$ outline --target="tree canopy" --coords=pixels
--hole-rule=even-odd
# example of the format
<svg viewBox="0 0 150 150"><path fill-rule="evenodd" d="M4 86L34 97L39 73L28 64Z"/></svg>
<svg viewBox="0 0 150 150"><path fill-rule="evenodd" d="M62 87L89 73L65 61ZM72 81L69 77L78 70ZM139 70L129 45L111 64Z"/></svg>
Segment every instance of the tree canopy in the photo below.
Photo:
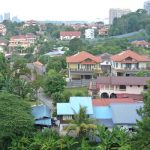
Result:
<svg viewBox="0 0 150 150"><path fill-rule="evenodd" d="M146 29L146 27L149 31L149 27L146 26L149 26L150 22L150 20L149 16L146 12L146 11L142 9L139 9L135 12L133 12L126 15L124 15L120 18L115 18L112 25L111 26L109 32L110 35L116 35L128 33L140 30L141 29Z"/></svg>
<svg viewBox="0 0 150 150"><path fill-rule="evenodd" d="M0 149L5 149L9 143L13 138L21 136L25 134L29 135L31 132L33 128L33 119L31 113L31 107L22 99L18 96L13 95L8 93L0 93Z"/></svg>

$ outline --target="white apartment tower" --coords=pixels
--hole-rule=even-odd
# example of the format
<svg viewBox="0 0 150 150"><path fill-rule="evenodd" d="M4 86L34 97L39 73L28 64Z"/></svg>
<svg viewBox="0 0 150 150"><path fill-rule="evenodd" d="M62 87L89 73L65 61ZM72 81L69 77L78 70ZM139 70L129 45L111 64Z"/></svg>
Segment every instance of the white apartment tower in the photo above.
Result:
<svg viewBox="0 0 150 150"><path fill-rule="evenodd" d="M113 24L114 17L115 18L120 18L122 16L127 14L131 12L131 10L129 9L123 9L115 8L111 8L109 11L109 24Z"/></svg>
<svg viewBox="0 0 150 150"><path fill-rule="evenodd" d="M150 16L150 1L145 1L144 4L144 8Z"/></svg>
<svg viewBox="0 0 150 150"><path fill-rule="evenodd" d="M85 32L85 38L88 39L94 39L94 29L86 29Z"/></svg>

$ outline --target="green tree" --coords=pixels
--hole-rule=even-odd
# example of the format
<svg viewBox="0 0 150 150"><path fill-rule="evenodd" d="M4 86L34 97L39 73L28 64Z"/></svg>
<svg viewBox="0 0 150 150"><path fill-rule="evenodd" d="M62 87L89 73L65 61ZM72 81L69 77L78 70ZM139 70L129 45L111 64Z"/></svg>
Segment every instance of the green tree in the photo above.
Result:
<svg viewBox="0 0 150 150"><path fill-rule="evenodd" d="M78 38L74 38L74 39L70 40L70 42L69 42L69 51L67 53L69 53L69 56L70 54L74 54L85 49L85 46L81 39ZM69 52L70 52L70 53Z"/></svg>
<svg viewBox="0 0 150 150"><path fill-rule="evenodd" d="M141 121L137 121L137 123L138 129L137 127L136 132L133 138L133 149L139 150L143 149L141 150L149 150L150 148L150 133L149 135L150 131L150 82L148 85L148 89L146 93L144 93L144 107L139 110L138 111L138 112L142 119Z"/></svg>
<svg viewBox="0 0 150 150"><path fill-rule="evenodd" d="M67 133L68 133L68 135L73 131L79 139L88 138L93 134L97 127L93 122L94 122L94 120L88 117L87 112L86 114L86 109L87 108L83 107L80 106L79 112L75 112L74 110L74 114L73 119L71 123L66 129Z"/></svg>
<svg viewBox="0 0 150 150"><path fill-rule="evenodd" d="M0 93L0 149L4 149L3 150L7 149L12 139L25 134L29 135L32 133L33 127L33 118L31 114L31 108L24 100L17 96L7 93Z"/></svg>
<svg viewBox="0 0 150 150"><path fill-rule="evenodd" d="M54 74L56 75L47 76L44 81L44 90L48 95L52 95L54 93L58 92L62 92L63 91L66 84L66 82L62 75L60 74Z"/></svg>
<svg viewBox="0 0 150 150"><path fill-rule="evenodd" d="M59 72L63 69L66 69L66 61L65 57L61 56L63 57L49 57L48 62L46 69L47 71L51 69L53 69L57 72Z"/></svg>

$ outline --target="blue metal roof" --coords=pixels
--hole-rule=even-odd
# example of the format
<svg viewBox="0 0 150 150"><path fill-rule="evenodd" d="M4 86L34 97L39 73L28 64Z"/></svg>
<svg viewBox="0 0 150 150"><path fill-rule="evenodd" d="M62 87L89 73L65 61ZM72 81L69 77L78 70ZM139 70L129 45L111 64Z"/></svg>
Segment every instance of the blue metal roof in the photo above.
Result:
<svg viewBox="0 0 150 150"><path fill-rule="evenodd" d="M57 115L72 115L73 114L73 110L70 103L57 103Z"/></svg>
<svg viewBox="0 0 150 150"><path fill-rule="evenodd" d="M44 55L53 56L58 55L62 55L66 52L64 51L59 50L56 50L49 52Z"/></svg>
<svg viewBox="0 0 150 150"><path fill-rule="evenodd" d="M51 119L49 118L44 118L46 119L35 120L35 124L38 125L51 126Z"/></svg>
<svg viewBox="0 0 150 150"><path fill-rule="evenodd" d="M93 115L91 115L92 118L99 119L112 119L112 113L110 107L111 106L95 106L97 107L93 107Z"/></svg>
<svg viewBox="0 0 150 150"><path fill-rule="evenodd" d="M80 106L85 107L86 107L87 111L87 114L93 114L92 98L90 97L70 97L70 102L68 103L57 103L57 115L73 115L74 113L74 111L78 113L80 108Z"/></svg>
<svg viewBox="0 0 150 150"><path fill-rule="evenodd" d="M114 124L136 124L136 120L141 120L141 118L137 113L137 109L141 108L142 106L143 108L143 103L141 102L137 103L121 103L111 104L112 115L112 119Z"/></svg>
<svg viewBox="0 0 150 150"><path fill-rule="evenodd" d="M32 115L33 115L35 119L47 118L51 118L51 112L49 108L45 105L39 105L37 106L33 106L32 109Z"/></svg>

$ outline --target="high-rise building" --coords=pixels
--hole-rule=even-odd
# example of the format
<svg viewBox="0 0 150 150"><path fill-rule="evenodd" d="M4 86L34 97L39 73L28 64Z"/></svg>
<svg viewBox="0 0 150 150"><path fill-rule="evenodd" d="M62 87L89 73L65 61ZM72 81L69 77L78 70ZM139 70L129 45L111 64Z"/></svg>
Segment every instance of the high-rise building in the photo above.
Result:
<svg viewBox="0 0 150 150"><path fill-rule="evenodd" d="M4 20L10 20L10 13L4 13Z"/></svg>
<svg viewBox="0 0 150 150"><path fill-rule="evenodd" d="M3 22L3 17L4 16L0 15L0 23Z"/></svg>
<svg viewBox="0 0 150 150"><path fill-rule="evenodd" d="M145 1L144 4L144 8L150 16L150 1Z"/></svg>
<svg viewBox="0 0 150 150"><path fill-rule="evenodd" d="M13 16L12 18L12 22L20 22L20 21L17 16Z"/></svg>
<svg viewBox="0 0 150 150"><path fill-rule="evenodd" d="M111 8L109 11L109 24L112 24L115 17L116 18L120 18L122 16L127 14L131 12L131 10L129 9L123 9L115 8L117 9Z"/></svg>

